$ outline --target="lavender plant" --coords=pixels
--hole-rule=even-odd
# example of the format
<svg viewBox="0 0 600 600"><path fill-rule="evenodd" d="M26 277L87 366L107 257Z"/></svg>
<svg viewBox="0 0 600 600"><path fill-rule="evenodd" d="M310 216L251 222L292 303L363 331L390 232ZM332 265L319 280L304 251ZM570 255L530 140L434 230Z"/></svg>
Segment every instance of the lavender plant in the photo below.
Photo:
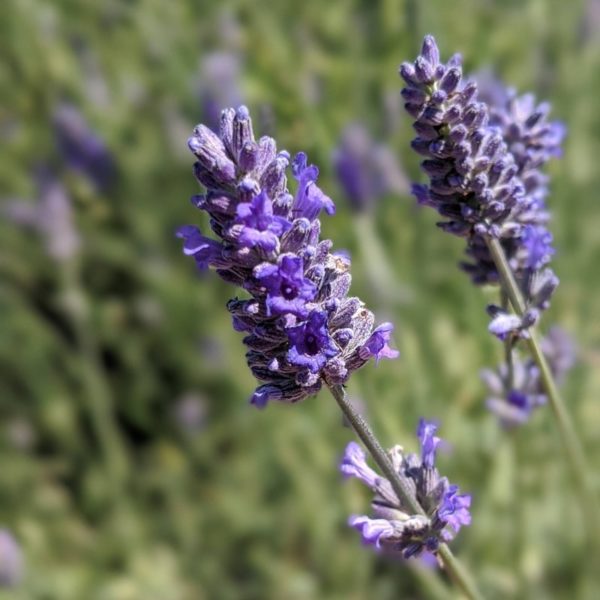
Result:
<svg viewBox="0 0 600 600"><path fill-rule="evenodd" d="M242 288L249 297L232 299L228 304L235 329L247 334L243 341L248 349L246 356L249 367L260 383L251 397L251 404L263 408L271 399L293 404L316 393L324 383L329 387L340 408L387 478L387 498L392 506L403 507L415 514L423 529L420 534L428 548L441 556L447 569L471 598L479 597L468 577L445 544L442 524L466 519L463 513L451 515L452 510L461 510L453 492L433 469L433 457L437 440L431 427L423 435L427 449L422 472L399 471L382 448L369 427L347 399L343 387L352 372L363 366L370 359L395 358L399 353L388 346L393 327L389 322L374 328L374 317L359 298L348 296L351 279L350 262L343 254L332 252L332 242L320 239L320 212L334 214L334 202L317 186L318 168L308 164L305 153L298 153L292 161L291 172L297 183L294 195L288 190L286 173L291 157L286 151L277 152L275 141L267 136L255 141L249 111L242 105L236 110L227 108L222 112L219 136L204 125L198 125L187 143L197 159L194 168L196 177L208 192L192 198L194 205L208 213L211 227L217 239L207 237L195 226L183 226L176 234L183 239L183 253L194 257L199 269L214 268L221 278ZM427 487L436 478L434 488ZM413 555L422 550L415 546Z"/></svg>
<svg viewBox="0 0 600 600"><path fill-rule="evenodd" d="M429 177L428 185L413 185L413 192L420 204L433 207L446 219L437 225L448 232L466 239L469 261L461 264L476 284L500 284L500 303L488 307L492 320L488 329L505 343L505 363L495 376L485 375L494 394L489 405L506 421L523 421L533 407L549 399L558 423L588 517L596 526L600 524L597 503L589 484L582 448L557 387L555 376L534 328L558 284L558 279L547 265L553 253L552 236L547 227L549 216L545 203L548 179L540 169L552 158L559 155L565 128L561 124L547 121L548 104L536 105L532 95L520 97L496 84L488 90L488 104L479 99L477 82L462 79L461 56L455 55L446 63L441 63L439 51L433 36L426 36L417 60L401 65L400 73L406 84L402 91L407 112L415 119L413 126L417 134L411 145L414 150L425 157L421 167ZM525 339L532 356L531 363L514 362L513 349L519 339ZM502 403L497 397L502 389Z"/></svg>

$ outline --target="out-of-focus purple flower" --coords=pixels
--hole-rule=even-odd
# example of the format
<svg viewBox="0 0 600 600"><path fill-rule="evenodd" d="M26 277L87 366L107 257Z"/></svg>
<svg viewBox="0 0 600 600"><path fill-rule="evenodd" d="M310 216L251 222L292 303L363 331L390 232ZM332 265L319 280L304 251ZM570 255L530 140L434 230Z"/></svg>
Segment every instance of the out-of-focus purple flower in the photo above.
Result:
<svg viewBox="0 0 600 600"><path fill-rule="evenodd" d="M348 126L343 132L340 143L333 155L334 168L339 182L353 210L360 212L368 210L375 204L377 200L389 193L407 193L409 188L407 179L390 149L386 146L375 143L364 126L357 123Z"/></svg>
<svg viewBox="0 0 600 600"><path fill-rule="evenodd" d="M56 110L54 116L54 125L57 145L68 166L82 173L92 181L98 190L104 190L110 183L115 173L115 166L113 157L103 140L92 130L79 110L70 104L62 104Z"/></svg>
<svg viewBox="0 0 600 600"><path fill-rule="evenodd" d="M222 278L241 287L250 295L249 299L232 299L228 305L235 329L246 333L247 359L252 372L261 383L251 398L252 403L260 407L272 400L295 402L317 392L324 381L329 384L344 384L352 371L361 367L371 358L391 358L398 354L388 346L393 326L385 324L374 330L374 317L358 298L348 297L351 279L349 258L331 251L332 243L328 240L320 241L320 213L334 214L333 201L317 186L318 168L309 164L305 153L299 153L292 161L292 173L297 182L295 194L288 190L287 175L291 156L285 151L277 152L275 141L268 136L255 140L247 107L222 111L219 135L204 125L197 126L188 144L197 159L194 169L197 178L207 189L207 193L193 198L193 203L209 214L211 227L217 239L206 237L195 226L183 226L176 234L183 239L184 253L194 257L200 268L213 267Z"/></svg>
<svg viewBox="0 0 600 600"><path fill-rule="evenodd" d="M460 56L455 55L446 64L440 63L438 48L432 36L426 36L420 54L414 63L404 63L399 71L407 85L402 91L407 112L415 118L414 127L417 135L412 144L414 150L426 157L421 166L429 178L428 185L414 185L413 191L419 203L435 208L446 220L438 224L443 230L467 238L467 252L472 262L464 262L461 267L469 273L476 284L498 283L499 276L487 246L486 237L499 239L529 307L541 311L548 306L551 289L547 286L544 298L534 297L533 281L540 276L557 281L551 270L545 267L554 251L551 245L552 238L546 228L549 215L546 209L547 178L540 170L550 158L560 155L564 129L563 124L547 121L548 104L537 105L532 95L518 96L487 77L488 91L480 96L476 81L463 81ZM526 320L515 318L512 335L524 335L540 313L530 310ZM509 322L505 320L492 325L492 330Z"/></svg>
<svg viewBox="0 0 600 600"><path fill-rule="evenodd" d="M532 359L522 360L514 350L511 369L504 362L494 371L490 369L483 370L481 376L490 394L486 401L487 407L497 416L504 427L510 428L524 423L528 421L534 409L547 403L547 398L541 378L539 369ZM576 359L575 345L570 337L561 328L554 326L542 341L542 349L550 367L551 371L557 382L561 383L574 364Z"/></svg>
<svg viewBox="0 0 600 600"><path fill-rule="evenodd" d="M199 90L204 120L212 130L218 131L219 126L221 109L227 106L238 106L244 101L240 86L242 65L240 55L232 50L224 50L208 53L203 57L200 70Z"/></svg>
<svg viewBox="0 0 600 600"><path fill-rule="evenodd" d="M414 498L423 509L425 514L413 514L396 495L389 481L379 475L367 465L365 454L357 443L351 442L347 447L340 468L345 477L356 477L375 492L372 507L374 518L366 516L352 516L348 523L360 532L364 543L385 551L400 552L404 558L420 555L425 552L436 554L441 542L453 539L461 527L471 523L470 510L471 496L459 494L457 485L451 485L445 477L441 477L434 465L436 449L441 440L436 435L437 425L421 419L417 433L421 443L421 458L414 454L405 454L399 445L389 451L390 459L399 476L405 480L409 489L413 490Z"/></svg>
<svg viewBox="0 0 600 600"><path fill-rule="evenodd" d="M0 529L0 587L6 587L8 588L17 586L20 582L23 576L23 558L21 549L14 537L7 529Z"/></svg>
<svg viewBox="0 0 600 600"><path fill-rule="evenodd" d="M189 434L197 433L204 427L206 420L206 402L204 398L194 393L186 393L175 403L174 410L174 414L175 420L181 430Z"/></svg>
<svg viewBox="0 0 600 600"><path fill-rule="evenodd" d="M66 190L60 182L48 173L41 173L38 177L38 185L39 189L37 202L29 202L22 200L8 202L4 208L4 215L13 222L28 228L34 229L42 235L45 243L47 253L57 261L66 261L76 255L81 245L80 237L73 222L71 200Z"/></svg>

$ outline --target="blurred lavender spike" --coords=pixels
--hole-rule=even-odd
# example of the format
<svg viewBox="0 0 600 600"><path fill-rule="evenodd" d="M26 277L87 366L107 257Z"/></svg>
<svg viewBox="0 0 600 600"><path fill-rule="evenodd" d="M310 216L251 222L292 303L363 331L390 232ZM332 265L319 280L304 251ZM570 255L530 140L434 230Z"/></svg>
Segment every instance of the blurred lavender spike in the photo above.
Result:
<svg viewBox="0 0 600 600"><path fill-rule="evenodd" d="M389 193L404 194L408 192L409 188L407 179L390 149L384 145L375 143L366 128L361 124L355 123L346 127L342 134L340 143L333 155L334 168L339 182L353 210L360 212L372 209L377 200Z"/></svg>
<svg viewBox="0 0 600 600"><path fill-rule="evenodd" d="M91 129L84 117L75 106L64 103L57 108L54 115L54 126L57 146L69 167L84 174L100 191L105 190L111 183L115 174L115 166L113 157L103 140Z"/></svg>
<svg viewBox="0 0 600 600"><path fill-rule="evenodd" d="M221 110L225 107L232 106L238 106L243 103L243 96L240 85L241 73L241 59L238 53L230 50L210 52L203 57L200 70L199 92L203 116L206 123L213 131L218 131L219 127Z"/></svg>
<svg viewBox="0 0 600 600"><path fill-rule="evenodd" d="M21 549L11 532L5 529L0 529L0 587L11 588L17 586L23 578L23 558Z"/></svg>
<svg viewBox="0 0 600 600"><path fill-rule="evenodd" d="M547 403L547 397L544 391L544 384L541 378L539 369L532 359L522 360L514 350L511 369L507 364L501 364L495 371L488 369L482 371L481 376L490 394L486 401L487 408L498 417L503 427L510 428L520 425L528 421L534 409ZM569 370L574 366L576 359L576 346L571 337L558 326L553 326L540 344L557 384L562 383Z"/></svg>
<svg viewBox="0 0 600 600"><path fill-rule="evenodd" d="M40 171L37 176L39 190L37 202L33 202L22 200L9 201L4 207L3 212L8 219L19 225L34 229L42 235L48 255L58 261L68 261L77 254L81 245L80 237L74 225L72 212L71 199L62 184L47 171Z"/></svg>

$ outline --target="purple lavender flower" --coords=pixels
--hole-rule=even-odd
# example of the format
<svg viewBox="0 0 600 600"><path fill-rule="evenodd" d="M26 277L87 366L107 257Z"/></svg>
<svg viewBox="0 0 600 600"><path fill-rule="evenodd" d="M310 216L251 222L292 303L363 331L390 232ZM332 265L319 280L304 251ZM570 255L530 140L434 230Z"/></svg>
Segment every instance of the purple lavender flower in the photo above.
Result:
<svg viewBox="0 0 600 600"><path fill-rule="evenodd" d="M251 248L258 247L266 252L272 252L277 248L280 236L291 227L291 223L282 217L274 216L272 204L270 199L264 190L249 201L237 204L236 215L232 228L238 228L238 242L242 248Z"/></svg>
<svg viewBox="0 0 600 600"><path fill-rule="evenodd" d="M481 376L490 394L486 401L488 409L496 415L504 427L509 428L522 424L528 421L534 409L547 403L547 399L539 370L533 359L522 360L517 353L513 350L512 369L503 363L496 370L486 369L482 371ZM560 327L553 327L542 341L542 349L545 355L555 380L559 383L563 382L565 376L575 363L576 353L573 341Z"/></svg>
<svg viewBox="0 0 600 600"><path fill-rule="evenodd" d="M376 493L372 505L374 519L367 516L352 516L348 523L360 532L364 543L382 550L400 552L405 559L426 552L435 553L441 542L453 539L461 527L471 523L470 506L472 496L459 494L457 485L451 485L445 477L441 477L434 465L436 449L441 440L436 436L437 426L433 423L421 420L417 431L421 446L421 460L414 454L405 454L399 445L389 451L389 456L396 471L407 483L425 514L413 515L396 495L389 481L379 475L366 464L366 456L358 444L351 442L347 447L340 468L345 477L356 477Z"/></svg>
<svg viewBox="0 0 600 600"><path fill-rule="evenodd" d="M351 124L344 130L340 143L333 156L334 168L339 182L353 210L360 212L366 211L374 205L376 201L389 192L406 193L408 189L406 178L389 148L375 143L364 126L360 124Z"/></svg>
<svg viewBox="0 0 600 600"><path fill-rule="evenodd" d="M299 153L292 161L292 173L297 182L295 194L288 191L286 174L291 159L286 151L277 152L275 141L267 136L255 141L248 109L241 107L222 111L219 135L199 124L188 144L197 159L194 169L197 178L207 189L207 193L193 198L193 204L209 214L211 227L217 239L203 235L196 226L183 226L176 234L183 239L183 253L194 257L199 268L213 267L222 278L243 288L251 297L228 302L235 329L246 333L247 361L252 372L261 383L250 401L260 408L272 399L293 403L317 392L324 381L328 384L344 384L352 371L361 367L371 358L392 358L398 354L388 346L393 326L386 323L375 329L373 315L358 298L348 296L351 279L349 258L331 252L332 242L320 239L320 213L334 214L334 202L317 186L318 168L309 164L305 153Z"/></svg>
<svg viewBox="0 0 600 600"><path fill-rule="evenodd" d="M23 558L21 548L11 533L5 529L0 529L0 587L4 587L9 588L18 585L22 578L23 574Z"/></svg>
<svg viewBox="0 0 600 600"><path fill-rule="evenodd" d="M54 113L54 123L57 146L64 157L69 167L82 173L92 181L98 190L103 190L110 184L115 172L115 164L112 156L102 139L91 129L78 109L71 105L63 104Z"/></svg>
<svg viewBox="0 0 600 600"><path fill-rule="evenodd" d="M297 326L288 328L287 332L290 345L287 355L288 360L290 364L308 368L311 373L318 373L325 365L329 359L339 354L340 350L331 337L327 328L327 314L315 310L309 314L307 320Z"/></svg>
<svg viewBox="0 0 600 600"><path fill-rule="evenodd" d="M267 293L266 306L268 315L287 314L292 314L298 317L306 317L308 312L307 303L315 298L317 291L317 287L314 282L307 278L304 273L304 262L302 258L292 254L284 254L279 256L277 264L263 263L255 268L254 276L265 288Z"/></svg>
<svg viewBox="0 0 600 600"><path fill-rule="evenodd" d="M467 253L472 261L461 264L476 284L498 283L499 277L486 243L487 236L499 239L522 290L529 309L526 318L499 321L491 326L492 332L499 331L499 337L526 335L526 329L536 322L540 310L546 308L558 281L550 269L544 268L553 253L552 237L545 227L549 217L544 203L547 190L547 179L540 169L550 158L560 155L560 144L564 135L564 126L547 122L548 105L535 105L533 95L518 97L495 82L488 86L489 105L480 101L476 81L463 81L460 56L454 56L446 64L440 63L438 49L433 36L426 36L421 52L414 63L404 63L399 70L407 85L402 91L406 110L416 119L413 125L417 134L412 144L415 150L426 157L421 166L430 178L429 185L414 185L413 191L419 203L434 207L446 220L438 224L443 230L467 238ZM544 287L542 296L534 287L540 278L554 283Z"/></svg>

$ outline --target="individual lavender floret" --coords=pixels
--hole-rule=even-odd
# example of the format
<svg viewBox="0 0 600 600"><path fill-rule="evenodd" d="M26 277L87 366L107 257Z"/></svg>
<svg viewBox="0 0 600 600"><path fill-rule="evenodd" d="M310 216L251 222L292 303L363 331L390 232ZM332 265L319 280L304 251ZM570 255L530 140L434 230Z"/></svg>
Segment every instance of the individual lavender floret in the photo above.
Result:
<svg viewBox="0 0 600 600"><path fill-rule="evenodd" d="M380 144L376 144L364 126L357 123L348 126L344 131L338 148L334 151L333 160L334 168L339 182L353 210L357 212L363 212L370 209L379 199L389 192L406 193L408 188L407 180L389 148Z"/></svg>
<svg viewBox="0 0 600 600"><path fill-rule="evenodd" d="M512 363L512 371L506 363L501 365L495 371L488 369L482 371L481 376L490 394L486 402L488 408L497 416L504 427L510 428L527 422L535 408L546 404L547 400L539 369L533 359L521 360L518 354L513 350ZM542 341L541 346L555 380L560 384L569 370L573 367L576 359L576 349L573 341L563 330L554 326Z"/></svg>
<svg viewBox="0 0 600 600"><path fill-rule="evenodd" d="M115 168L114 160L105 143L90 127L81 113L73 105L63 104L56 109L54 116L54 125L57 145L68 165L73 169L81 172L92 181L99 190L105 189L109 184L114 176Z"/></svg>
<svg viewBox="0 0 600 600"><path fill-rule="evenodd" d="M347 446L340 468L344 476L358 478L375 492L372 507L374 518L366 516L352 516L349 521L350 525L362 533L363 542L378 549L399 552L406 558L419 555L424 552L436 553L441 543L453 539L461 527L471 523L470 511L471 495L458 493L458 486L450 484L446 477L440 477L435 465L436 450L442 440L436 436L437 426L422 419L419 423L417 433L421 446L421 456L406 454L400 446L395 446L388 454L396 471L407 483L425 514L412 514L410 507L404 506L393 490L391 483L367 465L365 453L357 443L351 441Z"/></svg>
<svg viewBox="0 0 600 600"><path fill-rule="evenodd" d="M4 587L9 588L18 585L22 578L23 574L23 560L21 548L11 533L5 529L0 529L0 587Z"/></svg>
<svg viewBox="0 0 600 600"><path fill-rule="evenodd" d="M417 133L412 145L415 150L426 157L421 166L431 179L428 185L414 185L413 190L419 203L433 207L448 220L438 224L445 230L467 239L467 253L473 262L462 265L476 284L498 283L499 277L486 243L486 236L499 239L522 290L527 306L524 318L502 313L500 307L490 307L494 318L490 330L503 339L509 335L526 336L527 329L537 321L540 311L547 307L558 280L546 266L554 252L551 235L545 226L548 216L544 202L548 182L539 169L550 157L558 155L564 130L560 124L546 122L548 105L536 106L532 96L517 97L497 85L491 86L488 96L496 103L492 108L479 100L477 83L462 80L461 59L457 55L445 64L440 63L438 49L432 36L426 36L421 52L413 64L404 63L399 71L408 85L402 90L406 109L416 120L413 125Z"/></svg>
<svg viewBox="0 0 600 600"><path fill-rule="evenodd" d="M332 242L320 239L320 212L334 214L335 206L317 185L318 169L308 163L305 153L298 153L291 163L291 172L297 183L294 195L288 190L287 174L291 158L286 151L277 152L275 141L267 136L255 141L248 109L243 107L222 111L219 135L203 125L198 125L188 143L197 160L194 169L197 178L207 189L207 193L193 198L193 204L209 214L211 227L217 239L206 237L195 226L183 226L177 233L183 240L184 253L193 257L200 268L213 267L222 278L243 288L246 297L233 299L227 304L236 330L246 333L247 360L253 374L261 382L250 402L261 408L270 400L297 402L317 392L324 381L330 385L345 383L351 372L363 366L370 358L393 358L399 354L388 346L392 331L392 325L386 322L373 330L374 316L357 297L347 297L351 281L349 258L331 252Z"/></svg>

